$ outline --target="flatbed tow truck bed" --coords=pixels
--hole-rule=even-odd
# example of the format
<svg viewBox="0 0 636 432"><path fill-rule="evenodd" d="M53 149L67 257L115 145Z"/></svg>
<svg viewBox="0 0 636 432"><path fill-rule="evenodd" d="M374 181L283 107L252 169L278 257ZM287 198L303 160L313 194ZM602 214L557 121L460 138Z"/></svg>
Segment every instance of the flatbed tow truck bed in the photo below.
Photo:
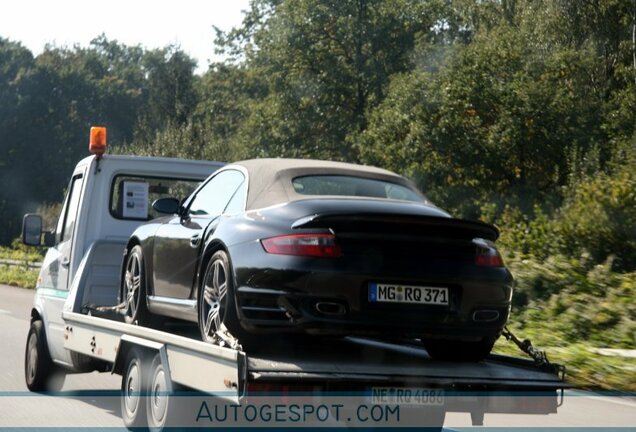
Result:
<svg viewBox="0 0 636 432"><path fill-rule="evenodd" d="M227 347L222 347L197 340L188 331L176 330L186 336L77 313L64 312L63 317L67 323L65 348L115 364L122 341L134 341L151 346L162 346L176 357L180 355L205 359L217 364L230 364L242 367L242 371L233 370L240 381L291 381L301 379L305 382L318 381L334 388L351 390L352 384L410 384L421 383L431 386L460 390L490 391L525 390L553 391L569 387L560 375L538 367L530 360L493 354L481 362L449 362L432 360L423 348L362 338L348 338L328 340L318 339L314 344L288 344L284 342L269 344L253 355ZM219 389L198 379L190 384L187 379L180 383L197 390L212 391ZM171 364L172 371L178 369Z"/></svg>
<svg viewBox="0 0 636 432"><path fill-rule="evenodd" d="M559 372L536 366L532 360L491 354L486 360L477 363L436 361L431 359L424 349L416 346L359 338L349 338L325 340L316 339L316 343L272 343L253 354L196 340L193 326L177 326L166 331L147 328L99 317L66 311L62 314L65 321L65 348L104 361L113 373L122 374L124 383L132 351L141 349L161 359L166 378L165 389L184 388L236 404L257 399L263 394L280 398L282 389L287 404L294 392L322 394L321 400L341 396L358 396L357 403L364 401L377 402L373 395L377 389L392 391L399 389L416 392L422 390L443 398L443 402L438 404L436 418L430 426L443 421L446 412L469 412L475 425L483 424L484 413L555 414L562 401L562 390L569 387ZM394 398L388 402L400 403Z"/></svg>
<svg viewBox="0 0 636 432"><path fill-rule="evenodd" d="M327 382L340 382L346 379L349 387L351 382L360 382L372 384L402 383L424 383L430 386L467 390L518 390L522 388L528 390L551 390L563 388L564 384L561 377L537 368L532 361L518 358L496 355L492 355L486 360L476 363L453 363L432 360L423 348L365 339L349 338L329 342L329 350L320 345L301 346L290 353L269 352L264 351L253 357L247 356L247 371L250 379L269 380L300 379Z"/></svg>

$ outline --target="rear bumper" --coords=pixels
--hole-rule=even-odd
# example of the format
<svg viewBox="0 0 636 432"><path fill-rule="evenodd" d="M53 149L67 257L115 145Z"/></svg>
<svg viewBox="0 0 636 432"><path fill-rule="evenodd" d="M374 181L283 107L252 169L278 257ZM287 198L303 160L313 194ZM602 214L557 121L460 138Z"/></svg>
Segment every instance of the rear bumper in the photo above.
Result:
<svg viewBox="0 0 636 432"><path fill-rule="evenodd" d="M260 251L259 259L254 260L255 250L248 253L232 253L236 285L237 313L244 328L252 333L294 332L333 335L378 335L475 340L498 335L508 319L513 283L510 273L504 268L477 268L466 264L453 266L447 264L429 263L407 273L379 267L376 271L331 259L302 258L267 254ZM445 287L449 290L449 304L445 306L398 303L374 303L369 300L369 287L370 283L394 283L407 285ZM242 257L246 257L244 266Z"/></svg>

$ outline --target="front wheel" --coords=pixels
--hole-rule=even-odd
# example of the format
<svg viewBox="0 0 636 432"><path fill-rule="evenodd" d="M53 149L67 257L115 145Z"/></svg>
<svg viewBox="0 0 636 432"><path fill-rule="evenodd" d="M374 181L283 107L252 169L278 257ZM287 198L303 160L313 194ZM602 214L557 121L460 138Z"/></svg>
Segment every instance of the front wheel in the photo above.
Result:
<svg viewBox="0 0 636 432"><path fill-rule="evenodd" d="M489 355L497 338L485 338L478 341L472 341L468 342L464 341L446 340L424 340L424 346L430 356L436 360L459 361L469 361L474 362L482 360Z"/></svg>
<svg viewBox="0 0 636 432"><path fill-rule="evenodd" d="M34 392L53 391L59 391L62 387L64 381L65 375L61 370L54 365L49 352L43 323L40 319L32 322L28 335L25 353L25 378L26 384L29 390Z"/></svg>
<svg viewBox="0 0 636 432"><path fill-rule="evenodd" d="M134 323L140 325L144 325L148 324L148 313L146 302L146 287L144 263L142 249L138 244L130 250L127 257L124 276L122 286L122 296L126 305L125 312L125 319L126 323Z"/></svg>

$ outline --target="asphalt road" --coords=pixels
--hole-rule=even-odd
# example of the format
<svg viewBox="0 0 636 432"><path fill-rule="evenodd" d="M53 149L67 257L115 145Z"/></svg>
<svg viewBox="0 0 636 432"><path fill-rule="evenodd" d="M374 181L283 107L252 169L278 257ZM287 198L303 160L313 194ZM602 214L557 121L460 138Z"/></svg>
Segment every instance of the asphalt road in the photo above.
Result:
<svg viewBox="0 0 636 432"><path fill-rule="evenodd" d="M77 374L67 376L61 393L54 395L41 395L28 392L24 382L24 371L23 364L25 343L29 325L30 310L33 298L33 291L0 285L0 428L29 427L84 427L123 427L120 415L119 398L116 392L120 386L120 377L106 373ZM557 414L545 415L516 415L486 414L484 425L494 427L611 427L636 428L636 398L609 396L591 393L569 392ZM445 427L452 428L466 427L471 425L470 415L466 413L447 413ZM100 393L104 390L113 392L106 395Z"/></svg>

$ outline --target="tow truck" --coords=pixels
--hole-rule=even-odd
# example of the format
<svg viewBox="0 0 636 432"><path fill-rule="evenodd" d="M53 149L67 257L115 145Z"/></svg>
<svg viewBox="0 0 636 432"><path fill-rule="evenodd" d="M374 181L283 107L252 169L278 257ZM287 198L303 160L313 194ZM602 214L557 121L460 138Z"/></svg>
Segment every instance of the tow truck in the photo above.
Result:
<svg viewBox="0 0 636 432"><path fill-rule="evenodd" d="M25 214L22 235L24 244L49 246L37 282L25 355L25 380L30 391L60 390L64 374L98 371L121 375L121 414L126 427L160 429L169 426L200 426L212 421L208 426L288 426L312 418L319 425L369 426L368 420L383 421L382 415L407 407L391 426L442 427L446 412L470 412L473 424L482 425L485 413L555 414L563 399L563 389L567 388L562 367L552 364L526 341L517 343L534 359L526 359L491 354L486 360L476 363L434 362L416 342L355 338L272 341L257 352L243 351L239 341L226 332L219 335L217 344L202 342L189 325L172 322L150 328L124 322L121 311L120 278L123 252L130 234L140 224L154 216L151 201L164 195L185 196L201 181L224 164L217 162L116 155L106 155L106 129L92 127L89 151L94 154L80 161L73 171L56 229L44 233L40 215ZM223 421L211 407L226 406ZM228 421L228 405L235 416ZM509 397L512 391L525 397ZM270 415L262 416L266 406Z"/></svg>

